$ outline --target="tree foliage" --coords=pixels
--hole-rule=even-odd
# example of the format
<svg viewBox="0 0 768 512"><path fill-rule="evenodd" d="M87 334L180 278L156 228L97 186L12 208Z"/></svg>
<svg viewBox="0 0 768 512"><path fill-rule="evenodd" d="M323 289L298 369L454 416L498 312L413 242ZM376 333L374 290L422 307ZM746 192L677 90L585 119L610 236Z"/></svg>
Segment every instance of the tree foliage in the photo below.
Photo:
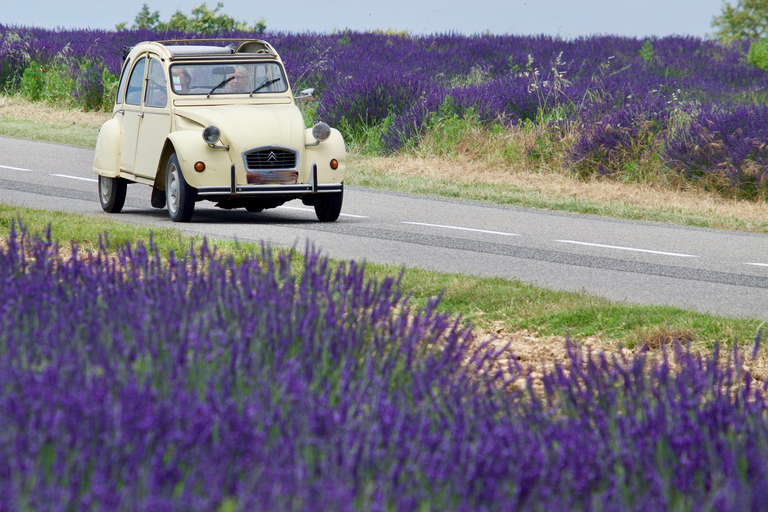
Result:
<svg viewBox="0 0 768 512"><path fill-rule="evenodd" d="M715 35L722 43L729 43L741 39L756 39L768 35L768 0L739 0L734 8L730 3L725 3L721 15L713 18L711 26L715 29Z"/></svg>
<svg viewBox="0 0 768 512"><path fill-rule="evenodd" d="M218 2L214 9L209 9L205 2L191 10L191 15L184 14L181 10L177 10L166 22L160 21L160 11L150 11L147 3L143 4L142 8L135 18L134 23L131 28L136 29L149 29L161 32L171 31L192 32L207 34L216 34L224 32L238 31L263 33L266 29L266 20L262 18L256 21L251 25L244 21L237 20L220 11L224 6L224 2ZM127 22L116 25L116 29L121 30L126 28Z"/></svg>
<svg viewBox="0 0 768 512"><path fill-rule="evenodd" d="M751 42L747 55L747 61L762 70L768 70L768 39L764 38Z"/></svg>

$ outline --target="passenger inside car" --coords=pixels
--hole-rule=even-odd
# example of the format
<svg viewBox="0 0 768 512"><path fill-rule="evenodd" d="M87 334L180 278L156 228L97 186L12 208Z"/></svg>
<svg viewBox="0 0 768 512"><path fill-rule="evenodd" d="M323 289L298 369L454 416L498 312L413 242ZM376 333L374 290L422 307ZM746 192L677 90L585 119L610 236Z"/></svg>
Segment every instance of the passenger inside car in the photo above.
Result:
<svg viewBox="0 0 768 512"><path fill-rule="evenodd" d="M180 94L188 94L190 90L191 75L184 69L180 67L176 66L171 68L172 72L172 77L173 89L175 93Z"/></svg>

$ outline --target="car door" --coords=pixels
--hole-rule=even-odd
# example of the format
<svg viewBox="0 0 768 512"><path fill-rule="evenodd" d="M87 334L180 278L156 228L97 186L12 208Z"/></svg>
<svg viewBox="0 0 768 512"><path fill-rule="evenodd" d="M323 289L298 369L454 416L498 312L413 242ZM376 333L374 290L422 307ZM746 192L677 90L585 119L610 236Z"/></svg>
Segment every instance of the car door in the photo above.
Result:
<svg viewBox="0 0 768 512"><path fill-rule="evenodd" d="M135 160L140 121L143 86L146 68L146 55L143 55L136 60L131 71L126 90L122 108L119 112L122 113L120 171L135 174Z"/></svg>
<svg viewBox="0 0 768 512"><path fill-rule="evenodd" d="M144 89L143 106L140 117L135 162L135 173L140 176L153 179L158 169L158 164L166 138L170 132L171 124L168 81L165 68L159 58L153 55L149 55Z"/></svg>

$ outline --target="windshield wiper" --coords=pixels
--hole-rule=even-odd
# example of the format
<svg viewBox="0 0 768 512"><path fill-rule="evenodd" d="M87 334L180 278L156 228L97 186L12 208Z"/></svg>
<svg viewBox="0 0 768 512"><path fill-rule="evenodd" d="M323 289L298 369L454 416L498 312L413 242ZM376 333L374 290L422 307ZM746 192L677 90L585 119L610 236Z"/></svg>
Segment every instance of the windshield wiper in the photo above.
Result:
<svg viewBox="0 0 768 512"><path fill-rule="evenodd" d="M249 96L251 96L256 92L265 87L271 85L276 82L282 79L279 77L274 79L263 82L253 90L251 92Z"/></svg>
<svg viewBox="0 0 768 512"><path fill-rule="evenodd" d="M217 85L211 89L207 96L208 97L216 90L220 88L235 78L234 74L233 76L230 77L225 79Z"/></svg>

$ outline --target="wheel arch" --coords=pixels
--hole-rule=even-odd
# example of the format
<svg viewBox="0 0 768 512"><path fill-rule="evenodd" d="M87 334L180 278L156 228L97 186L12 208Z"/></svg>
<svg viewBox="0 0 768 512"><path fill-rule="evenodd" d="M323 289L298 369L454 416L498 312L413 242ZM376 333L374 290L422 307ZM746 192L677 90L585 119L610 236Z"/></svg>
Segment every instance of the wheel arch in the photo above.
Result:
<svg viewBox="0 0 768 512"><path fill-rule="evenodd" d="M166 140L159 159L153 187L159 190L165 190L165 175L166 169L170 155L176 152L175 147L171 139L169 138Z"/></svg>
<svg viewBox="0 0 768 512"><path fill-rule="evenodd" d="M96 146L94 153L93 172L96 174L111 178L117 178L120 174L121 136L121 128L119 119L113 117L105 122L99 130Z"/></svg>

